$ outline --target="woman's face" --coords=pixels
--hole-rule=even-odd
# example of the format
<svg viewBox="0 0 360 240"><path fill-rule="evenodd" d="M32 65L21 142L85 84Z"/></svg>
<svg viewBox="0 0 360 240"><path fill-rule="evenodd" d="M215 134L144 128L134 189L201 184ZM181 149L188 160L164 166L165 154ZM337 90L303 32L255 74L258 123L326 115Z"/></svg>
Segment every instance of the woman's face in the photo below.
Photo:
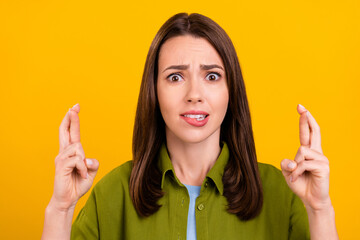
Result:
<svg viewBox="0 0 360 240"><path fill-rule="evenodd" d="M196 143L204 141L211 137L220 139L220 127L226 113L228 104L229 96L224 66L220 56L210 43L205 38L195 38L189 35L170 38L162 45L159 53L158 64L157 92L161 113L166 125L166 137L189 143Z"/></svg>

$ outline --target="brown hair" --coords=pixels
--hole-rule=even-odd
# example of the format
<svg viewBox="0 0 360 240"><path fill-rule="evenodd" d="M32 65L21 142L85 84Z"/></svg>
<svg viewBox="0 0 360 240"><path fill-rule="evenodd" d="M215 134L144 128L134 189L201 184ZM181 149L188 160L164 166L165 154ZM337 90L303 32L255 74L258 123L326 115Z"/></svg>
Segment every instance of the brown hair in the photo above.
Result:
<svg viewBox="0 0 360 240"><path fill-rule="evenodd" d="M228 35L219 25L209 18L197 13L190 14L184 13L179 13L167 20L160 29L153 40L147 56L138 101L133 136L133 166L130 178L130 195L135 208L139 215L146 217L154 213L161 207L157 202L164 194L161 189L161 174L157 166L157 155L162 144L165 140L165 124L160 112L156 89L158 65L158 54L163 43L170 38L183 35L189 35L206 39L218 52L224 64L229 92L229 100L228 109L221 127L220 142L225 141L229 147L230 157L223 174L224 195L228 203L228 212L235 214L242 220L248 220L254 218L260 213L263 202L263 193L258 168L250 114L245 87L236 51Z"/></svg>

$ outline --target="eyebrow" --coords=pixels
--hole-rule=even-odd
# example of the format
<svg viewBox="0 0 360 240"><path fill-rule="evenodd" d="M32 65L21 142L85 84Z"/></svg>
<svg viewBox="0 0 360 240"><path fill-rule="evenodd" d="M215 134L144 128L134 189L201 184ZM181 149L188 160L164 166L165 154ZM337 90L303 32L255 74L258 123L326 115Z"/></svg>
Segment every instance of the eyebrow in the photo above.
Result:
<svg viewBox="0 0 360 240"><path fill-rule="evenodd" d="M209 70L214 68L218 68L223 70L224 72L224 69L220 66L216 64L204 65L206 64L201 64L200 67L202 70ZM166 72L165 71L170 69L185 70L189 68L189 65L172 65L168 67L162 72Z"/></svg>

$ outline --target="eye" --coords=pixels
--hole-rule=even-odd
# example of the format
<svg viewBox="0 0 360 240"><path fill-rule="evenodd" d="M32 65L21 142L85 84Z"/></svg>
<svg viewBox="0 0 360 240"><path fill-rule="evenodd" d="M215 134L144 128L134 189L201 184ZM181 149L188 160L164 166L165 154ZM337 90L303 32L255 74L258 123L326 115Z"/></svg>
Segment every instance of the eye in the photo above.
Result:
<svg viewBox="0 0 360 240"><path fill-rule="evenodd" d="M221 76L221 74L216 72L212 72L208 74L207 77L209 81L217 81Z"/></svg>
<svg viewBox="0 0 360 240"><path fill-rule="evenodd" d="M167 78L170 82L179 82L182 78L182 76L178 73L172 73L174 74L170 74Z"/></svg>

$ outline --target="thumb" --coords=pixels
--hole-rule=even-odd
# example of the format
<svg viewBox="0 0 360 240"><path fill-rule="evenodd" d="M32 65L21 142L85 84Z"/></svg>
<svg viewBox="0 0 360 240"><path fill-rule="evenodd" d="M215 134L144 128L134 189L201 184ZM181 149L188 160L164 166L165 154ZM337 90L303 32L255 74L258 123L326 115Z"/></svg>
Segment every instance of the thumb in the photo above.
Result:
<svg viewBox="0 0 360 240"><path fill-rule="evenodd" d="M89 176L90 176L94 179L97 173L99 167L99 163L96 159L90 158L86 158L86 164L88 171Z"/></svg>
<svg viewBox="0 0 360 240"><path fill-rule="evenodd" d="M296 169L297 165L298 164L294 161L289 160L291 159L283 159L281 162L281 166L282 172L284 176L284 177L288 177L292 172L293 171Z"/></svg>

